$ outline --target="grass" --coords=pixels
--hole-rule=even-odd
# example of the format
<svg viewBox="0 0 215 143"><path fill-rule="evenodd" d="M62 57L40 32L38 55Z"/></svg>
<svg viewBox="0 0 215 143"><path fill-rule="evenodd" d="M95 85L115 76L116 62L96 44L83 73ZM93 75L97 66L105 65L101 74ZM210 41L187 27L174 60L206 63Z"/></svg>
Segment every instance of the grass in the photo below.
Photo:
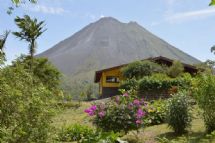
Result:
<svg viewBox="0 0 215 143"><path fill-rule="evenodd" d="M189 128L187 133L181 136L179 136L175 135L173 131L169 128L167 124L164 124L147 127L143 129L140 130L138 134L135 132L131 132L122 138L127 139L129 139L131 143L157 143L157 142L166 143L215 143L215 139L211 139L206 136L205 131L204 123L200 115L201 115L199 110L198 107L194 106L192 113L193 117L193 119L191 127ZM92 104L89 102L83 102L80 107L74 108L75 107L65 109L65 110L58 114L53 120L53 125L58 128L59 128L65 125L69 125L77 123L90 126L93 127L91 120L91 118L84 113L84 110L90 106ZM139 142L137 140L138 137L139 141Z"/></svg>

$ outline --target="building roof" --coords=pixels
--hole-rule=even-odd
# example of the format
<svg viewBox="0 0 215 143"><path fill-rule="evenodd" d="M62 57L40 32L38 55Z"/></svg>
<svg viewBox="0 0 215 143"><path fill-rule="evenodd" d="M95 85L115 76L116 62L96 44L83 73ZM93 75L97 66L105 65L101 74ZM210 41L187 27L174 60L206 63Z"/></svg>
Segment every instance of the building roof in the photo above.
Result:
<svg viewBox="0 0 215 143"><path fill-rule="evenodd" d="M125 64L124 64L108 68L103 69L95 72L94 82L97 83L99 82L103 72L119 68L123 67L129 64L129 63ZM145 60L160 61L164 61L170 63L168 64L172 64L172 63L174 60L164 57L161 56L157 57L144 59L141 61ZM189 64L183 63L182 63L186 69L190 70L194 72L197 72L197 68L194 66Z"/></svg>

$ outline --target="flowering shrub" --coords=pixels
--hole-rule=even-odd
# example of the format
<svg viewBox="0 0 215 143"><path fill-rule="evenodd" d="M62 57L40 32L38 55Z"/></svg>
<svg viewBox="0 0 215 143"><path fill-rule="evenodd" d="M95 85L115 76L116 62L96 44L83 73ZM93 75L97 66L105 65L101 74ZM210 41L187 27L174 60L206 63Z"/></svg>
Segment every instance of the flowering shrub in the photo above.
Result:
<svg viewBox="0 0 215 143"><path fill-rule="evenodd" d="M168 100L167 109L166 120L168 124L169 127L173 129L176 134L181 134L185 132L186 128L188 128L191 124L191 119L192 121L190 110L190 106L188 102L188 98L185 91L181 91L176 94L172 95L174 96Z"/></svg>
<svg viewBox="0 0 215 143"><path fill-rule="evenodd" d="M97 105L93 105L89 108L84 111L90 116L95 116L93 123L98 127L106 131L113 131L118 132L123 131L126 133L131 130L136 130L141 127L143 126L143 118L145 117L146 113L146 106L147 106L143 99L140 99L127 93L122 94L124 95L113 97L111 101L105 104L101 103Z"/></svg>
<svg viewBox="0 0 215 143"><path fill-rule="evenodd" d="M149 103L147 107L147 114L145 118L144 119L144 125L148 126L153 125L157 125L165 122L166 112L166 101L164 100L155 100L157 101L153 101L153 103Z"/></svg>

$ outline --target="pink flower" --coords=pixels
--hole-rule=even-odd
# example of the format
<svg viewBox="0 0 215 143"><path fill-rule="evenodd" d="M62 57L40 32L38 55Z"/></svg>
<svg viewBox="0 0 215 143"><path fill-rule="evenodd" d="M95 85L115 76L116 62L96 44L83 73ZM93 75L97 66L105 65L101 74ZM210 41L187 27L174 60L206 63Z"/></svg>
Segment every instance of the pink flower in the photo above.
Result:
<svg viewBox="0 0 215 143"><path fill-rule="evenodd" d="M140 105L140 101L136 99L133 101L134 105L139 106Z"/></svg>
<svg viewBox="0 0 215 143"><path fill-rule="evenodd" d="M102 111L98 113L99 117L102 118L105 116L105 112L103 111Z"/></svg>
<svg viewBox="0 0 215 143"><path fill-rule="evenodd" d="M118 105L120 100L119 96L117 96L115 97L115 101Z"/></svg>
<svg viewBox="0 0 215 143"><path fill-rule="evenodd" d="M126 91L123 95L124 97L128 97L129 96L127 92Z"/></svg>
<svg viewBox="0 0 215 143"><path fill-rule="evenodd" d="M102 102L99 107L101 109L99 110L104 110L105 108L105 104L106 103Z"/></svg>
<svg viewBox="0 0 215 143"><path fill-rule="evenodd" d="M143 122L140 120L136 120L136 124L141 124Z"/></svg>
<svg viewBox="0 0 215 143"><path fill-rule="evenodd" d="M84 110L84 112L88 114L90 116L96 115L95 114L95 110L96 112L97 107L98 106L94 105L89 108Z"/></svg>
<svg viewBox="0 0 215 143"><path fill-rule="evenodd" d="M129 107L127 108L131 110L133 106L133 103L129 103L127 107Z"/></svg>
<svg viewBox="0 0 215 143"><path fill-rule="evenodd" d="M85 109L84 112L88 114L90 116L91 116L95 115L94 111L90 109Z"/></svg>
<svg viewBox="0 0 215 143"><path fill-rule="evenodd" d="M145 116L145 112L140 108L139 108L136 114L137 118L138 119L143 118L141 117Z"/></svg>
<svg viewBox="0 0 215 143"><path fill-rule="evenodd" d="M95 111L97 108L97 106L95 105L93 105L89 108L93 111Z"/></svg>

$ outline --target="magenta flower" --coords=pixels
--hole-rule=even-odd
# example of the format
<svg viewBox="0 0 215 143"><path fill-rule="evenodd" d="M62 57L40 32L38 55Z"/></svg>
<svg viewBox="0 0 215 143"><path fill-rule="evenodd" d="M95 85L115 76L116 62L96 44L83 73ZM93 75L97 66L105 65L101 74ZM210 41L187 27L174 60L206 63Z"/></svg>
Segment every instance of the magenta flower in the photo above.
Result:
<svg viewBox="0 0 215 143"><path fill-rule="evenodd" d="M95 105L93 105L89 108L93 111L95 111L97 108L97 106Z"/></svg>
<svg viewBox="0 0 215 143"><path fill-rule="evenodd" d="M144 115L145 117L145 112L140 108L139 108L136 115L137 119L139 119L143 117Z"/></svg>
<svg viewBox="0 0 215 143"><path fill-rule="evenodd" d="M134 106L135 105L138 106L140 106L140 101L136 99L133 101Z"/></svg>
<svg viewBox="0 0 215 143"><path fill-rule="evenodd" d="M95 115L94 111L90 109L85 109L84 112L88 114L90 116L91 116Z"/></svg>
<svg viewBox="0 0 215 143"><path fill-rule="evenodd" d="M140 120L136 120L136 124L141 124L143 122Z"/></svg>
<svg viewBox="0 0 215 143"><path fill-rule="evenodd" d="M88 114L90 116L96 115L95 114L95 110L96 112L97 107L98 106L94 105L89 108L84 110L84 112Z"/></svg>
<svg viewBox="0 0 215 143"><path fill-rule="evenodd" d="M102 118L105 116L105 112L103 111L102 111L98 113L99 117Z"/></svg>
<svg viewBox="0 0 215 143"><path fill-rule="evenodd" d="M129 96L127 92L123 94L124 97L128 97Z"/></svg>

